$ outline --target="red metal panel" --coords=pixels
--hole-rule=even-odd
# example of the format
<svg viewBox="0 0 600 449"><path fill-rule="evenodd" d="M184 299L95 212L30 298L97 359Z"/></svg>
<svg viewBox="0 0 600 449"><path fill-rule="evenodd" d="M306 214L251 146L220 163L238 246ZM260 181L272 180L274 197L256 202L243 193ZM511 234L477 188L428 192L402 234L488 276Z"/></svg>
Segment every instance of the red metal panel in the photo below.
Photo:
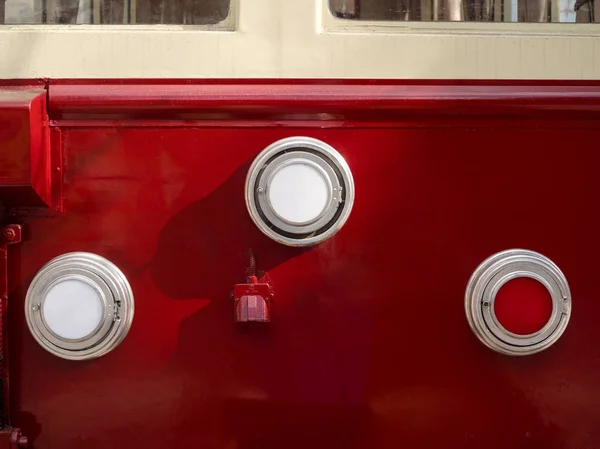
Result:
<svg viewBox="0 0 600 449"><path fill-rule="evenodd" d="M149 85L145 84L123 85L113 84L91 85L74 84L52 86L50 93L50 115L53 120L115 120L156 119L171 122L175 120L205 120L218 121L263 119L282 121L314 120L325 122L340 120L388 120L425 118L430 119L434 116L455 117L459 115L475 117L485 116L536 119L564 119L566 114L575 119L589 120L592 114L600 113L600 86L572 84L531 86L499 85L495 86L450 84L446 85L416 84L399 85L394 83L370 85L354 84L322 85L300 84L261 84L239 84Z"/></svg>
<svg viewBox="0 0 600 449"><path fill-rule="evenodd" d="M42 88L26 87L0 88L0 195L5 205L18 206L47 206L52 203L51 186L51 162L48 133L48 120L46 112L46 91Z"/></svg>
<svg viewBox="0 0 600 449"><path fill-rule="evenodd" d="M69 251L92 251L111 259L128 275L136 298L136 315L130 333L119 348L101 359L83 363L65 361L44 352L29 335L21 306L10 309L13 420L39 449L235 448L239 449L386 448L594 448L600 441L600 377L598 276L600 167L598 86L487 88L462 89L441 85L415 91L401 84L391 87L334 84L324 89L274 85L181 87L132 86L91 89L65 83L50 87L50 111L64 150L65 215L55 219L25 218L29 240L20 246L20 264L14 276L21 286L10 300L21 305L31 277L51 258ZM273 141L293 135L307 135L330 143L348 160L356 183L356 201L348 223L332 240L310 249L284 247L266 238L250 221L244 203L244 180L252 158ZM470 273L490 254L516 246L536 250L553 259L567 276L573 293L573 314L567 332L553 348L529 358L513 358L495 354L479 343L467 324L462 301ZM272 323L256 332L234 325L231 289L245 274L247 249L253 248L260 269L268 272L277 296Z"/></svg>

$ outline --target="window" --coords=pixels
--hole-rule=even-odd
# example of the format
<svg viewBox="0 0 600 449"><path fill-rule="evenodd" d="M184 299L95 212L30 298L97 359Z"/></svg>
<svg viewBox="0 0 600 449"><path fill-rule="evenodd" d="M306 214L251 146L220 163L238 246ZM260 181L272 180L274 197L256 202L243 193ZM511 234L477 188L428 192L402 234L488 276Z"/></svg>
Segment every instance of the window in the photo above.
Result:
<svg viewBox="0 0 600 449"><path fill-rule="evenodd" d="M0 0L0 23L13 24L154 24L177 25L208 25L217 24L223 21L228 17L230 9L230 0Z"/></svg>
<svg viewBox="0 0 600 449"><path fill-rule="evenodd" d="M600 22L600 0L328 0L330 9L333 15L339 18L368 21L462 21L485 22L535 22L539 23L552 22L571 23L575 22L586 23Z"/></svg>

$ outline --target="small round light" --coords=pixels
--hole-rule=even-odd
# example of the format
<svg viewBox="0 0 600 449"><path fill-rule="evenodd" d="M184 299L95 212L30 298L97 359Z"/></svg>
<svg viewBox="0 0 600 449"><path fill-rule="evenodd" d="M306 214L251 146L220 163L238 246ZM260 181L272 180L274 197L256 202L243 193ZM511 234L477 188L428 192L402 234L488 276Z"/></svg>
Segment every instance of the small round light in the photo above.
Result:
<svg viewBox="0 0 600 449"><path fill-rule="evenodd" d="M567 281L560 269L548 258L533 251L514 249L498 253L485 260L474 272L468 284L465 296L465 309L468 321L475 335L488 347L498 352L509 355L529 355L545 350L554 344L565 331L571 314L571 295ZM548 311L548 295L552 310Z"/></svg>
<svg viewBox="0 0 600 449"><path fill-rule="evenodd" d="M354 199L354 183L350 169L341 155L329 145L317 139L306 137L291 137L276 142L264 149L252 163L246 181L246 202L251 218L262 232L277 242L292 246L307 246L319 243L333 236L344 225L350 214Z"/></svg>
<svg viewBox="0 0 600 449"><path fill-rule="evenodd" d="M274 173L270 181L268 189L269 202L274 213L284 221L294 224L303 224L312 222L322 215L326 207L331 200L331 187L325 174L317 168L300 160L285 166Z"/></svg>
<svg viewBox="0 0 600 449"><path fill-rule="evenodd" d="M108 353L121 343L129 331L134 313L134 300L131 288L123 273L113 264L103 257L89 253L78 252L65 254L50 261L35 276L28 290L25 302L26 320L31 333L38 343L45 349L56 356L71 360L83 360L96 358Z"/></svg>
<svg viewBox="0 0 600 449"><path fill-rule="evenodd" d="M68 279L58 283L47 292L42 309L43 318L49 329L61 338L74 340L89 336L100 324L105 310L104 302L100 292L86 282L75 279Z"/></svg>

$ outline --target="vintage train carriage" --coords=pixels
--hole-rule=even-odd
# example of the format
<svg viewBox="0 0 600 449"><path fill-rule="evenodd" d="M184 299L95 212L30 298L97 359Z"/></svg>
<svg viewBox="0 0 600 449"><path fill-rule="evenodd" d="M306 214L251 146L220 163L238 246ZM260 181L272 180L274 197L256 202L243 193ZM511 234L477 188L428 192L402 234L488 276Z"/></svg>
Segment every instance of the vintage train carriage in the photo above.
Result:
<svg viewBox="0 0 600 449"><path fill-rule="evenodd" d="M0 448L75 449L197 448L202 449L285 449L483 448L590 449L600 447L600 377L598 276L600 168L600 45L597 0L0 0L0 284Z"/></svg>

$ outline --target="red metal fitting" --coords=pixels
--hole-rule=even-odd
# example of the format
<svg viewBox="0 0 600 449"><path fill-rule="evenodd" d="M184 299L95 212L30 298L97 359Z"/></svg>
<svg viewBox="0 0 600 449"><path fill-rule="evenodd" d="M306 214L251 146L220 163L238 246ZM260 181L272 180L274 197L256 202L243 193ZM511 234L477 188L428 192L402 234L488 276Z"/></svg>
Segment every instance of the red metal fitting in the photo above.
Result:
<svg viewBox="0 0 600 449"><path fill-rule="evenodd" d="M3 235L4 239L8 242L10 242L14 240L16 236L16 234L14 230L10 228L8 228L3 231Z"/></svg>
<svg viewBox="0 0 600 449"><path fill-rule="evenodd" d="M21 225L8 225L2 229L2 243L7 244L18 243L21 241L22 233L22 229Z"/></svg>
<svg viewBox="0 0 600 449"><path fill-rule="evenodd" d="M273 297L273 290L270 284L265 280L265 276L259 281L256 275L256 269L254 256L250 250L249 255L249 267L247 273L247 282L243 284L237 284L234 288L233 294L234 300L235 321L239 323L248 323L252 322L259 323L265 323L270 322L271 316L271 305Z"/></svg>
<svg viewBox="0 0 600 449"><path fill-rule="evenodd" d="M12 429L10 439L11 445L11 449L26 449L28 446L28 437L23 436L20 429L16 428L17 429Z"/></svg>
<svg viewBox="0 0 600 449"><path fill-rule="evenodd" d="M267 283L259 283L254 276L253 283L239 284L234 287L235 315L236 322L269 322L271 317L270 309L273 296L273 292L271 286Z"/></svg>
<svg viewBox="0 0 600 449"><path fill-rule="evenodd" d="M17 428L13 428L7 427L0 431L0 449L26 449L28 446L28 438L22 435L21 429Z"/></svg>

